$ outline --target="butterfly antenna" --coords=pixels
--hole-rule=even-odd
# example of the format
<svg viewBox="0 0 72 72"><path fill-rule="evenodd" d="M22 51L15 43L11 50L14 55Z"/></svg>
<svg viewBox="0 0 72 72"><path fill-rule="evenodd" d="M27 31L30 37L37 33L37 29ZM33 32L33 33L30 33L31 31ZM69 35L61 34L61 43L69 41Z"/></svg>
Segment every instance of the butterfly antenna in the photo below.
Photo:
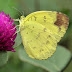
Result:
<svg viewBox="0 0 72 72"><path fill-rule="evenodd" d="M22 11L23 15L24 17L24 11Z"/></svg>
<svg viewBox="0 0 72 72"><path fill-rule="evenodd" d="M20 12L17 8L13 7L11 7L20 13L22 16L22 12Z"/></svg>
<svg viewBox="0 0 72 72"><path fill-rule="evenodd" d="M32 12L30 7L29 9L29 13L31 13Z"/></svg>

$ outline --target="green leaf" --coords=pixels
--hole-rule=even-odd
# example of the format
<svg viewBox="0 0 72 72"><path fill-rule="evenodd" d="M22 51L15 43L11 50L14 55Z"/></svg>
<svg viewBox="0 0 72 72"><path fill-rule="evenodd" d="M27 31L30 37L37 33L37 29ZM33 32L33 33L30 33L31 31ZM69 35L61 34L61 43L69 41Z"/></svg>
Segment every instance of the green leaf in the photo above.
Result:
<svg viewBox="0 0 72 72"><path fill-rule="evenodd" d="M18 33L19 29L19 26L17 29L18 34L17 32L17 37L16 37L14 46L13 47L15 48L21 44L22 42L21 35L19 31Z"/></svg>
<svg viewBox="0 0 72 72"><path fill-rule="evenodd" d="M53 56L45 60L39 60L33 59L29 57L28 56L23 48L23 45L20 45L19 48L20 48L19 51L19 57L22 61L30 63L34 65L42 68L50 72L59 72L66 66L69 61L71 57L71 54L68 50L61 46L57 46L57 49Z"/></svg>
<svg viewBox="0 0 72 72"><path fill-rule="evenodd" d="M68 66L64 71L65 72L72 72L72 61L71 61Z"/></svg>
<svg viewBox="0 0 72 72"><path fill-rule="evenodd" d="M0 51L0 66L2 66L7 63L8 60L7 53L6 51Z"/></svg>

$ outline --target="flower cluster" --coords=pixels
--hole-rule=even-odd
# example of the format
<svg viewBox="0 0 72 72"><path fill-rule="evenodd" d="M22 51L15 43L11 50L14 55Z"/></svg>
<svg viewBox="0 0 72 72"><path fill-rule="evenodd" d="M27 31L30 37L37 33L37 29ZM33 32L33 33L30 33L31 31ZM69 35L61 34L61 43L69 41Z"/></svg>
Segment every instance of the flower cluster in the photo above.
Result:
<svg viewBox="0 0 72 72"><path fill-rule="evenodd" d="M17 35L16 31L15 24L13 24L13 20L11 20L11 16L10 18L8 13L8 15L3 12L0 12L0 50L11 51L15 52L14 48L12 46L16 43L14 41Z"/></svg>

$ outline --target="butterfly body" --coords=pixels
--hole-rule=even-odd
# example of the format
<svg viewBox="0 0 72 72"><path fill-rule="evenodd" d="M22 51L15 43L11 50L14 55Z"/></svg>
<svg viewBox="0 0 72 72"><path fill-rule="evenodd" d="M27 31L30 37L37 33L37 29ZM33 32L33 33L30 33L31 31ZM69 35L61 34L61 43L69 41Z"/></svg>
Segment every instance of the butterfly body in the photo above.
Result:
<svg viewBox="0 0 72 72"><path fill-rule="evenodd" d="M36 59L42 60L43 59L48 59L46 58L51 57L56 50L57 44L61 39L61 37L63 37L67 29L68 25L68 17L65 15L64 14L53 11L38 11L33 13L32 13L27 16L26 18L23 16L21 16L20 25L20 31L24 47L26 51L29 56L30 57Z"/></svg>

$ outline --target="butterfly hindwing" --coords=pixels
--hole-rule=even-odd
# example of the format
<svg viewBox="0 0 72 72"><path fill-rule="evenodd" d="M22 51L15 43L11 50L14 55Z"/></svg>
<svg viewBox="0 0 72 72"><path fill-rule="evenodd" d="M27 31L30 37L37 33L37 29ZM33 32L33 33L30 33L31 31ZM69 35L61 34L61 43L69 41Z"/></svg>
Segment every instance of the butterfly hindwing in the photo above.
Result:
<svg viewBox="0 0 72 72"><path fill-rule="evenodd" d="M40 59L47 59L49 57L55 52L57 44L56 40L52 35L50 31L50 30L47 29L42 25L41 24L30 21L28 22L26 22L25 25L24 29L21 31L22 40L23 40L24 47L28 55L33 58Z"/></svg>

